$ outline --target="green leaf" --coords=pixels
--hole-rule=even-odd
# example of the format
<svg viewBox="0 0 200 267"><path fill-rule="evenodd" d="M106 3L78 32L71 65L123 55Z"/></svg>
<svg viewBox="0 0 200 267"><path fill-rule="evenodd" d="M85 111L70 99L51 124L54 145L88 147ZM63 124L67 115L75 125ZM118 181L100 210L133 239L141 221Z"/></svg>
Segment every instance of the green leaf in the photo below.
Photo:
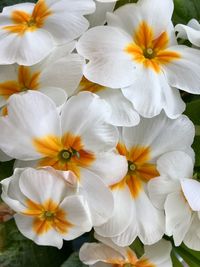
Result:
<svg viewBox="0 0 200 267"><path fill-rule="evenodd" d="M200 99L198 100L196 100L191 102L187 104L186 109L184 113L190 118L195 125L200 125Z"/></svg>
<svg viewBox="0 0 200 267"><path fill-rule="evenodd" d="M191 267L199 267L200 265L200 252L195 251L188 248L184 245L179 246L181 247L175 247L174 249L178 255L180 255L185 262Z"/></svg>
<svg viewBox="0 0 200 267"><path fill-rule="evenodd" d="M38 1L36 0L1 0L0 3L0 11L2 11L3 7L17 4L21 3L30 2L36 3Z"/></svg>
<svg viewBox="0 0 200 267"><path fill-rule="evenodd" d="M200 20L200 1L198 0L174 0L174 5L175 7L173 17L173 22L176 24L181 23L186 24L193 18L197 18L195 19Z"/></svg>
<svg viewBox="0 0 200 267"><path fill-rule="evenodd" d="M178 260L177 255L174 251L172 251L171 255L173 266L174 267L183 267L182 263Z"/></svg>
<svg viewBox="0 0 200 267"><path fill-rule="evenodd" d="M139 1L137 0L119 0L116 4L115 9L128 3L135 3Z"/></svg>
<svg viewBox="0 0 200 267"><path fill-rule="evenodd" d="M85 267L88 265L84 265L79 259L79 256L77 252L75 252L68 258L69 259L60 266L63 267Z"/></svg>
<svg viewBox="0 0 200 267"><path fill-rule="evenodd" d="M139 238L135 238L137 239L132 243L130 247L131 247L131 248L136 254L139 259L144 253L144 247L142 243Z"/></svg>
<svg viewBox="0 0 200 267"><path fill-rule="evenodd" d="M51 267L59 267L66 258L67 256L67 251L62 251L52 247L39 246L35 244L31 241L27 239L19 233L13 220L1 225L1 233L3 233L3 237L1 234L0 267L28 267L26 266L34 267L42 267L46 266ZM3 238L4 235L4 240Z"/></svg>

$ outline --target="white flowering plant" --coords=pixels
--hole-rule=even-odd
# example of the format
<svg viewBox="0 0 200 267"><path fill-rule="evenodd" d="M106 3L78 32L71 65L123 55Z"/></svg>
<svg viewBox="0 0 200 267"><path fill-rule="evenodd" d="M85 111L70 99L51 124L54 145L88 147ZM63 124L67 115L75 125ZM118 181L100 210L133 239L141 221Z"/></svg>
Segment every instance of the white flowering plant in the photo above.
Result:
<svg viewBox="0 0 200 267"><path fill-rule="evenodd" d="M1 186L0 211L0 267L82 267L200 267L200 42L200 0L194 0L31 0L1 0L0 5L0 181Z"/></svg>

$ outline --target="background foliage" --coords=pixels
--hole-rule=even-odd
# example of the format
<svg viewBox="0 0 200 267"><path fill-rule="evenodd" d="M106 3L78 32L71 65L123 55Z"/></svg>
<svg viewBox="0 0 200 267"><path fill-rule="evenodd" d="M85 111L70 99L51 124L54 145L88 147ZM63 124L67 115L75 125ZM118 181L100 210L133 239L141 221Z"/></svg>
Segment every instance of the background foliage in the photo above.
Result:
<svg viewBox="0 0 200 267"><path fill-rule="evenodd" d="M85 265L80 262L78 256L77 252L71 253L78 249L83 241L87 240L87 236L84 237L73 242L66 242L61 250L55 248L38 246L31 241L22 236L17 229L13 220L6 223L0 223L0 267L42 267L46 266L51 267L84 267ZM200 180L200 96L192 96L186 93L182 93L182 96L187 105L185 113L193 122L196 128L196 134L193 146L196 155L195 168L195 177ZM173 23L175 24L182 23L187 24L190 19L195 18L200 22L200 0L174 0L175 8L173 18ZM182 258L187 263L189 267L200 267L200 252L192 251L182 244L181 246L173 249L172 253L173 267L183 267ZM0 162L0 180L10 176L12 172L14 161L8 162ZM6 6L26 2L26 0L0 0L0 11ZM143 253L143 246L138 239L131 246L140 257ZM133 3L138 1L136 0L119 0L116 7L118 7L126 3ZM28 2L36 2L36 0L28 0ZM169 237L165 238L172 242Z"/></svg>

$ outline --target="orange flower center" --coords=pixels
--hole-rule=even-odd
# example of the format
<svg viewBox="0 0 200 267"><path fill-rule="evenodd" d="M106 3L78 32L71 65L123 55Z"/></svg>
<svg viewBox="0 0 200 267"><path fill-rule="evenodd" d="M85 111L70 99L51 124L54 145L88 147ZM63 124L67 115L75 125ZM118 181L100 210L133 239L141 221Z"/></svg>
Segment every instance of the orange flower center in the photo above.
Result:
<svg viewBox="0 0 200 267"><path fill-rule="evenodd" d="M90 166L95 159L95 155L91 152L85 150L80 136L76 136L70 133L66 133L62 138L50 135L42 138L36 138L33 140L33 144L37 151L45 157L39 162L39 166L51 166L58 170L62 170L65 171L70 170L75 173L77 177L80 177L80 167L86 167Z"/></svg>
<svg viewBox="0 0 200 267"><path fill-rule="evenodd" d="M158 37L156 39L153 30L144 20L139 26L135 33L133 38L133 42L129 44L125 47L125 51L132 56L133 60L139 63L143 64L144 67L153 69L158 74L161 70L161 66L171 63L173 61L180 59L181 55L175 51L171 51L167 49L169 44L169 37L167 33L168 32L164 32Z"/></svg>
<svg viewBox="0 0 200 267"><path fill-rule="evenodd" d="M105 87L98 84L92 82L88 80L83 76L83 77L79 85L78 91L89 91L93 93L99 93L97 92L101 91L105 89Z"/></svg>
<svg viewBox="0 0 200 267"><path fill-rule="evenodd" d="M111 186L112 190L120 188L122 188L122 189L127 185L133 198L137 198L142 190L143 190L143 183L147 182L151 179L157 176L159 176L159 174L156 168L155 164L150 163L151 157L151 151L150 147L140 146L134 146L129 150L127 150L126 146L120 143L117 145L117 149L120 155L126 156L128 163L128 171L125 177L118 183Z"/></svg>
<svg viewBox="0 0 200 267"><path fill-rule="evenodd" d="M33 73L29 67L21 66L19 66L18 71L18 79L16 80L12 80L1 83L0 84L0 95L6 99L7 99L12 95L16 93L19 93L28 90L36 90L39 88L39 84L40 72L38 71Z"/></svg>
<svg viewBox="0 0 200 267"><path fill-rule="evenodd" d="M25 32L30 31L34 31L43 26L47 17L51 15L53 13L52 12L48 7L45 2L45 0L39 0L35 6L33 11L31 15L23 11L17 10L13 11L11 17L11 19L13 23L13 25L3 27L3 29L11 33L14 33L22 36Z"/></svg>
<svg viewBox="0 0 200 267"><path fill-rule="evenodd" d="M34 217L33 224L33 231L39 235L45 234L46 233L53 228L60 233L65 234L68 232L69 228L73 227L73 224L66 220L67 216L66 212L59 208L59 204L50 199L41 204L36 203L28 199L26 202L28 208L23 212L23 214L29 216Z"/></svg>

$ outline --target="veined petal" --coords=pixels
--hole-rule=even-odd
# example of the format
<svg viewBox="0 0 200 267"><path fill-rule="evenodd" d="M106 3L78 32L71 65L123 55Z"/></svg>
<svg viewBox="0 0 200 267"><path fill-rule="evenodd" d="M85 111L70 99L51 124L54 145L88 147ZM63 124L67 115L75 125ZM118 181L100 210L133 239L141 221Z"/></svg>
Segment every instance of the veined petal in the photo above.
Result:
<svg viewBox="0 0 200 267"><path fill-rule="evenodd" d="M121 234L128 226L132 217L132 206L131 195L127 186L126 185L123 189L119 189L113 190L114 204L114 211L112 216L107 222L102 225L98 227L95 227L95 231L100 235L106 237L113 237L113 236Z"/></svg>
<svg viewBox="0 0 200 267"><path fill-rule="evenodd" d="M113 125L118 126L124 126L128 127L138 125L140 120L139 114L135 111L133 104L127 99L122 94L120 89L113 90L108 88L107 88L97 93L99 94L98 95L108 103L111 108L111 113L109 117L108 118L108 122Z"/></svg>
<svg viewBox="0 0 200 267"><path fill-rule="evenodd" d="M4 153L1 149L0 151L0 161L3 162L9 161L13 159L13 158Z"/></svg>
<svg viewBox="0 0 200 267"><path fill-rule="evenodd" d="M194 127L191 121L187 117L183 115L178 118L174 120L167 118L165 114L161 113L160 115L150 119L142 118L140 124L134 127L128 129L124 128L122 133L123 139L127 148L130 149L134 146L138 145L143 146L150 147L151 153L151 159L156 160L158 157L167 152L180 150L181 151L185 151L187 152L193 141L194 135ZM173 138L170 137L173 135Z"/></svg>
<svg viewBox="0 0 200 267"><path fill-rule="evenodd" d="M52 99L58 108L62 106L67 100L68 96L65 90L61 89L62 88L50 87L44 87L39 90L39 91L46 95L47 96Z"/></svg>
<svg viewBox="0 0 200 267"><path fill-rule="evenodd" d="M37 170L30 168L28 168L24 170L24 171L21 175L19 182L19 186L21 191L28 199L37 203L43 203L48 200L50 199L56 203L60 203L63 199L62 199L64 195L67 195L68 191L65 180L54 172L53 170L52 173L50 168L46 169L41 169Z"/></svg>
<svg viewBox="0 0 200 267"><path fill-rule="evenodd" d="M163 239L161 240L155 244L150 246L144 246L145 252L141 259L143 258L148 260L157 266L162 267L172 267L172 263L170 255L172 248L172 247L170 242Z"/></svg>
<svg viewBox="0 0 200 267"><path fill-rule="evenodd" d="M164 65L163 68L164 72L169 84L174 87L181 89L187 92L196 94L200 94L200 68L199 64L200 56L200 51L196 49L181 45L177 46L170 47L170 50L177 52L182 56L179 59L174 61L169 64Z"/></svg>
<svg viewBox="0 0 200 267"><path fill-rule="evenodd" d="M191 224L189 229L186 235L185 236L184 241L185 245L191 249L199 251L200 249L200 231L199 222L200 224L199 218L197 213L195 213L194 215L193 213Z"/></svg>
<svg viewBox="0 0 200 267"><path fill-rule="evenodd" d="M95 3L91 0L85 0L84 2L80 0L69 0L51 1L47 0L47 4L50 8L52 10L53 14L47 18L44 27L44 29L51 33L55 40L57 44L62 44L70 41L75 39L81 35L89 26L88 21L82 16L91 13L95 10Z"/></svg>
<svg viewBox="0 0 200 267"><path fill-rule="evenodd" d="M90 211L93 225L98 226L106 222L112 215L114 206L114 202L113 198L112 193L110 190L96 174L89 171L85 169L81 168L81 172L80 185L82 188L82 193L85 197L87 201Z"/></svg>
<svg viewBox="0 0 200 267"><path fill-rule="evenodd" d="M44 245L55 246L59 248L59 249L62 247L63 243L62 237L57 233L55 229L51 229L44 234L42 235L37 235L33 229L33 227L34 219L30 217L24 215L18 214L17 213L14 217L18 228L21 233L25 236L32 240L37 244L40 245Z"/></svg>
<svg viewBox="0 0 200 267"><path fill-rule="evenodd" d="M190 206L193 211L200 211L200 183L198 181L191 179L181 179L181 185L183 192L184 195Z"/></svg>
<svg viewBox="0 0 200 267"><path fill-rule="evenodd" d="M156 208L163 210L166 199L168 195L169 194L173 192L178 192L176 191L180 190L180 185L179 181L171 180L170 179L166 177L161 176L150 180L148 183L148 191L150 199Z"/></svg>
<svg viewBox="0 0 200 267"><path fill-rule="evenodd" d="M52 51L54 47L54 43L51 35L46 31L40 29L36 31L28 32L21 36L14 34L10 34L6 32L0 32L0 44L1 48L0 53L0 60L1 64L10 64L17 63L21 65L29 66L37 63L48 55ZM12 50L11 48L12 45Z"/></svg>
<svg viewBox="0 0 200 267"><path fill-rule="evenodd" d="M86 200L81 196L70 196L66 198L65 198L62 203L61 202L60 208L66 211L67 215L67 219L73 227L69 227L67 233L63 233L62 236L65 240L71 240L76 238L86 232L90 231L92 227L92 223L89 210L87 204Z"/></svg>
<svg viewBox="0 0 200 267"><path fill-rule="evenodd" d="M120 181L126 175L127 171L127 167L128 167L126 158L114 152L106 152L104 153L99 153L96 155L96 159L91 166L88 167L89 171L90 170L99 176L106 185L111 185L116 183Z"/></svg>
<svg viewBox="0 0 200 267"><path fill-rule="evenodd" d="M105 262L109 263L109 261L117 264L121 262L122 264L125 260L124 257L118 252L116 251L112 248L104 244L98 243L86 243L81 247L79 255L80 259L83 263L91 266L92 265L98 262ZM110 266L110 265L111 264L107 265Z"/></svg>
<svg viewBox="0 0 200 267"><path fill-rule="evenodd" d="M71 97L63 108L61 114L62 128L63 134L70 132L81 137L84 146L87 150L92 151L96 153L108 151L112 150L115 147L118 140L118 133L115 127L105 123L107 115L110 111L105 102L96 95L88 92L82 92L75 96Z"/></svg>
<svg viewBox="0 0 200 267"><path fill-rule="evenodd" d="M168 195L164 206L165 210L166 218L166 234L170 236L173 235L174 241L176 246L179 246L182 242L187 232L191 222L191 218L192 214L188 204L187 203L184 198L183 194L175 192Z"/></svg>
<svg viewBox="0 0 200 267"><path fill-rule="evenodd" d="M84 73L85 77L92 82L96 83L113 88L118 88L127 86L131 85L134 79L135 67L135 63L130 60L129 54L124 52L126 45L132 41L131 36L117 28L108 26L104 27L100 25L99 27L95 27L87 31L79 40L76 47L78 52L86 58L90 60L88 64L85 66Z"/></svg>
<svg viewBox="0 0 200 267"><path fill-rule="evenodd" d="M22 95L13 95L10 99L8 103L8 116L0 118L0 128L2 129L0 133L0 146L3 151L10 156L19 159L24 160L28 160L39 159L41 156L41 154L37 152L33 144L34 138L41 136L45 136L51 134L56 136L60 136L60 128L59 115L57 111L56 107L52 100L46 96L38 92L28 91L30 92L25 93Z"/></svg>
<svg viewBox="0 0 200 267"><path fill-rule="evenodd" d="M193 174L193 168L194 164L191 158L185 152L179 151L174 151L165 154L160 157L157 162L157 167L159 172L162 176L166 176L170 177L173 181L179 180L179 181L184 178L191 178Z"/></svg>
<svg viewBox="0 0 200 267"><path fill-rule="evenodd" d="M77 54L71 54L67 55L67 53L65 56L52 62L51 63L52 59L48 60L47 61L43 67L40 78L40 87L59 87L64 89L69 96L72 95L78 86L82 78L84 61L82 57Z"/></svg>

